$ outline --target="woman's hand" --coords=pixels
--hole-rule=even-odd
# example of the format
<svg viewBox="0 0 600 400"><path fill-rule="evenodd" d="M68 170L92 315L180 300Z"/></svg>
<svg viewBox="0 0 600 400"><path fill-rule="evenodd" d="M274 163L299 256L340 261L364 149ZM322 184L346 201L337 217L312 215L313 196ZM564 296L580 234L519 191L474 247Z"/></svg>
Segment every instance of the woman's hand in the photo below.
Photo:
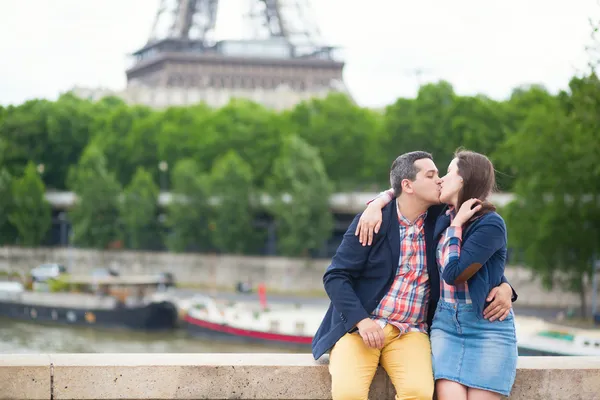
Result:
<svg viewBox="0 0 600 400"><path fill-rule="evenodd" d="M486 301L490 303L484 310L484 318L492 322L497 319L502 322L509 314L512 308L512 295L513 291L511 286L506 283L502 283L502 284L492 289L488 295Z"/></svg>
<svg viewBox="0 0 600 400"><path fill-rule="evenodd" d="M466 201L461 205L460 209L452 221L451 226L461 227L475 215L482 207L481 200L474 198Z"/></svg>
<svg viewBox="0 0 600 400"><path fill-rule="evenodd" d="M374 234L378 233L382 222L382 208L378 201L372 201L367 207L360 218L355 232L355 236L359 236L360 243L364 246L372 244Z"/></svg>

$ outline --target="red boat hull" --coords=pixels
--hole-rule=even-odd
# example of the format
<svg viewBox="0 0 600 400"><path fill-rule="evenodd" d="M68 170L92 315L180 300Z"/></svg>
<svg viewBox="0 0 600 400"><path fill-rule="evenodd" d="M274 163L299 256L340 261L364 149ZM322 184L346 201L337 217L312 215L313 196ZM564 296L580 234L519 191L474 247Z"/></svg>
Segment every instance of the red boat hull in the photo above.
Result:
<svg viewBox="0 0 600 400"><path fill-rule="evenodd" d="M217 338L233 340L244 342L248 342L277 345L300 347L310 347L312 342L312 336L289 335L258 331L238 328L214 323L199 319L186 315L184 318L186 328L190 334L212 338Z"/></svg>

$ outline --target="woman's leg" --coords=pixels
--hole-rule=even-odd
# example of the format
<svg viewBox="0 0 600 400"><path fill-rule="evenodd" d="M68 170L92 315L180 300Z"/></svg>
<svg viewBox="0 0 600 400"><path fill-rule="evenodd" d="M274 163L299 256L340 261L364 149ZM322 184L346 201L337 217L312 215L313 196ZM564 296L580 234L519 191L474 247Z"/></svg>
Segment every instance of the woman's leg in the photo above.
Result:
<svg viewBox="0 0 600 400"><path fill-rule="evenodd" d="M439 400L471 400L471 398L466 396L468 395L468 388L456 382L444 379L438 379L435 383L435 387L437 398Z"/></svg>
<svg viewBox="0 0 600 400"><path fill-rule="evenodd" d="M470 388L468 388L467 397L468 395L467 400L497 400L501 399L501 395L497 393L484 390L480 389Z"/></svg>

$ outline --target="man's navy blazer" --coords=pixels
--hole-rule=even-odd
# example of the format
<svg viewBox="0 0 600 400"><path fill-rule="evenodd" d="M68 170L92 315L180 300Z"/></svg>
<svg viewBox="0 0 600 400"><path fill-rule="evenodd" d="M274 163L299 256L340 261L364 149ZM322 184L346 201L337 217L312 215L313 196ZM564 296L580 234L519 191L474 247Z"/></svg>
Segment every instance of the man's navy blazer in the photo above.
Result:
<svg viewBox="0 0 600 400"><path fill-rule="evenodd" d="M341 337L354 328L359 321L369 317L389 290L395 278L400 255L400 242L396 198L382 208L382 222L379 233L374 235L372 246L362 246L355 232L361 213L356 216L347 230L339 247L324 275L324 286L331 302L324 318L312 341L312 353L316 360L334 346ZM445 206L430 206L424 225L427 268L429 274L430 292L427 321L430 327L440 294L440 277L436 262L436 242L434 235L436 220Z"/></svg>

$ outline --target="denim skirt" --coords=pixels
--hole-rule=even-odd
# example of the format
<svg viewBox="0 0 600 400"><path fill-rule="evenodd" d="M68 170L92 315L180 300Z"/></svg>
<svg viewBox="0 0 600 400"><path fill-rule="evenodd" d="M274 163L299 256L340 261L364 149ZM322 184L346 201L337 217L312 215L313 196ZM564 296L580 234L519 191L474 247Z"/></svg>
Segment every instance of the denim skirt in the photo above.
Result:
<svg viewBox="0 0 600 400"><path fill-rule="evenodd" d="M431 329L432 365L435 379L445 379L457 382L468 387L486 390L508 396L514 383L518 356L514 317L513 310L504 321L491 321L482 318L478 318L472 304L457 304L444 302L440 299L435 313Z"/></svg>

